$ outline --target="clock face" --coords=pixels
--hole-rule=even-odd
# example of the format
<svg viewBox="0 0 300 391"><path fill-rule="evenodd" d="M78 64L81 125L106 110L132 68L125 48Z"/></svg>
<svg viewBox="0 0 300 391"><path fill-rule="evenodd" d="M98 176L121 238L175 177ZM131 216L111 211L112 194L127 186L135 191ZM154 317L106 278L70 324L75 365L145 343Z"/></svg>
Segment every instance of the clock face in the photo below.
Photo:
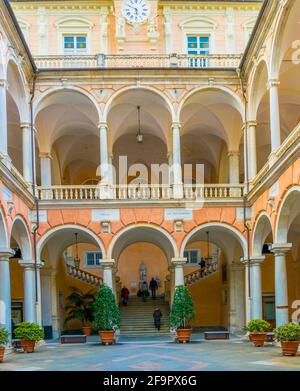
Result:
<svg viewBox="0 0 300 391"><path fill-rule="evenodd" d="M126 19L131 23L137 24L140 23L144 22L148 17L149 12L149 8L146 0L125 0L125 2L123 10L123 14Z"/></svg>

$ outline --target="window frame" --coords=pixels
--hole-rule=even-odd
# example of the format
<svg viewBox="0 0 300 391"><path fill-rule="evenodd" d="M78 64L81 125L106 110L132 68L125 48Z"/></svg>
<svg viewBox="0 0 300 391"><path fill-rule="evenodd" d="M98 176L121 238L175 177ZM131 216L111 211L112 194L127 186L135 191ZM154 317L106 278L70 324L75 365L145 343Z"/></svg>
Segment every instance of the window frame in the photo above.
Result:
<svg viewBox="0 0 300 391"><path fill-rule="evenodd" d="M85 250L84 253L84 267L90 269L100 269L102 268L101 261L103 259L103 255L101 251L89 250ZM89 265L87 262L87 257L89 253L93 253L94 255L94 265ZM96 254L98 253L101 254L99 265L96 264L96 260L95 255Z"/></svg>
<svg viewBox="0 0 300 391"><path fill-rule="evenodd" d="M88 47L88 38L87 34L73 34L65 33L62 35L63 41L63 47L64 55L68 56L69 55L79 56L83 55L87 55ZM67 38L68 37L73 38L74 40L74 47L73 49L69 49L65 48L65 38ZM82 38L84 37L85 39L85 46L87 47L80 52L79 50L81 50L77 48L77 38ZM65 51L70 50L70 53L69 53Z"/></svg>
<svg viewBox="0 0 300 391"><path fill-rule="evenodd" d="M187 41L186 43L187 49L187 53L188 55L203 56L211 54L211 39L209 34L187 34L186 37ZM196 37L197 41L197 46L195 50L193 50L198 52L195 54L190 54L189 51L192 50L188 48L188 38L190 37ZM201 51L205 51L199 46L198 45L200 42L200 38L208 38L208 50L205 50L209 52L205 54L198 53Z"/></svg>
<svg viewBox="0 0 300 391"><path fill-rule="evenodd" d="M192 248L188 248L184 250L184 257L188 258L187 259L187 261L185 265L190 266L198 265L199 261L200 263L201 257L201 251L200 249ZM188 252L188 253L192 252L193 251L197 252L197 262L191 262L189 261L189 257L186 257L186 252Z"/></svg>

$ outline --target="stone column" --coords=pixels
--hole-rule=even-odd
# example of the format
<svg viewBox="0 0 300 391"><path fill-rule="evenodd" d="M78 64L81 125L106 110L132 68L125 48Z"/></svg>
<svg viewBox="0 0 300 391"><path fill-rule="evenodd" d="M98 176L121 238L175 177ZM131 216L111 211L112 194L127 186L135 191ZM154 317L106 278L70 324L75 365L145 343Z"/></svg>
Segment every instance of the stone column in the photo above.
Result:
<svg viewBox="0 0 300 391"><path fill-rule="evenodd" d="M111 191L110 174L111 172L109 164L108 142L107 141L107 128L108 128L106 123L101 123L98 125L100 132L100 173L101 177L100 196L101 199L106 199L111 198Z"/></svg>
<svg viewBox="0 0 300 391"><path fill-rule="evenodd" d="M50 153L40 153L40 158L41 178L41 184L43 187L47 187L52 185L52 172L51 163L52 157Z"/></svg>
<svg viewBox="0 0 300 391"><path fill-rule="evenodd" d="M173 174L172 166L173 168L173 154L170 150L170 152L168 152L167 157L169 168L169 184L171 187L174 181Z"/></svg>
<svg viewBox="0 0 300 391"><path fill-rule="evenodd" d="M42 289L42 325L45 326L52 326L52 317L51 296L51 269L44 269L42 273L42 282L43 280Z"/></svg>
<svg viewBox="0 0 300 391"><path fill-rule="evenodd" d="M250 175L248 174L249 168L249 155L247 146L248 142L248 123L244 123L243 127L242 128L243 134L243 138L244 146L243 144L244 163L244 182L245 184L248 182L249 178L248 176Z"/></svg>
<svg viewBox="0 0 300 391"><path fill-rule="evenodd" d="M187 262L187 258L172 258L171 262L175 269L174 274L175 274L174 281L174 288L176 288L178 286L184 286L184 272L183 267L186 263Z"/></svg>
<svg viewBox="0 0 300 391"><path fill-rule="evenodd" d="M32 142L31 131L31 127L30 123L21 123L20 128L21 126L22 132L22 139L23 161L23 176L26 182L30 184L34 183L33 182L32 167Z"/></svg>
<svg viewBox="0 0 300 391"><path fill-rule="evenodd" d="M24 320L28 322L36 322L37 320L35 307L36 303L35 290L35 277L34 260L20 260L19 263L24 269L23 273L24 287Z"/></svg>
<svg viewBox="0 0 300 391"><path fill-rule="evenodd" d="M112 289L113 293L114 292L113 275L113 270L115 263L114 259L103 259L102 261L101 259L101 264L103 267L103 283Z"/></svg>
<svg viewBox="0 0 300 391"><path fill-rule="evenodd" d="M249 181L252 181L255 177L257 173L257 164L256 143L256 131L257 123L254 121L249 121L248 124L248 131L247 129L248 135L248 167Z"/></svg>
<svg viewBox="0 0 300 391"><path fill-rule="evenodd" d="M173 149L173 197L177 199L183 198L183 187L182 174L181 159L180 136L180 124L176 123L173 123L172 126Z"/></svg>
<svg viewBox="0 0 300 391"><path fill-rule="evenodd" d="M253 293L251 287L252 283L250 286L250 291L251 295L249 297L249 275L248 277L249 267L248 260L245 259L241 261L244 266L245 270L245 296L246 309L245 313L246 317L246 323L248 323L252 318L252 295ZM252 274L251 276L252 269L250 266L250 284L252 280Z"/></svg>
<svg viewBox="0 0 300 391"><path fill-rule="evenodd" d="M263 315L262 308L262 292L261 269L261 265L265 258L264 256L254 256L252 257L251 258L251 279L252 301L252 319L262 319Z"/></svg>
<svg viewBox="0 0 300 391"><path fill-rule="evenodd" d="M240 155L238 151L231 151L229 152L228 152L229 172L229 183L232 184L239 184L239 157Z"/></svg>
<svg viewBox="0 0 300 391"><path fill-rule="evenodd" d="M44 265L45 264L41 261L38 261L37 264L37 275L36 273L37 279L37 292L36 311L36 322L40 325L42 326L42 301L41 282L41 269Z"/></svg>
<svg viewBox="0 0 300 391"><path fill-rule="evenodd" d="M275 295L276 317L276 327L289 323L288 298L287 275L286 268L286 253L292 248L292 244L288 243L284 244L272 244L272 251L275 257Z"/></svg>
<svg viewBox="0 0 300 391"><path fill-rule="evenodd" d="M243 273L244 267L242 264L232 263L230 269L230 311L229 315L230 319L229 323L230 325L230 332L235 333L241 331L244 325L244 296L243 277Z"/></svg>
<svg viewBox="0 0 300 391"><path fill-rule="evenodd" d="M278 89L280 83L279 80L273 79L268 81L268 86L270 97L270 118L271 140L271 148L270 163L274 162L274 159L276 151L281 145L280 122L279 99Z"/></svg>
<svg viewBox="0 0 300 391"><path fill-rule="evenodd" d="M8 155L8 137L7 116L7 101L6 96L7 84L5 80L0 80L0 154L5 164L7 164L11 161Z"/></svg>
<svg viewBox="0 0 300 391"><path fill-rule="evenodd" d="M50 285L51 283L51 312L52 324L53 338L57 338L59 337L60 329L59 322L60 324L60 318L58 308L58 296L57 292L56 275L56 270L55 272L54 270L50 272L51 280Z"/></svg>
<svg viewBox="0 0 300 391"><path fill-rule="evenodd" d="M11 335L11 300L10 279L10 273L9 260L13 255L13 251L9 248L0 248L0 327L4 327Z"/></svg>

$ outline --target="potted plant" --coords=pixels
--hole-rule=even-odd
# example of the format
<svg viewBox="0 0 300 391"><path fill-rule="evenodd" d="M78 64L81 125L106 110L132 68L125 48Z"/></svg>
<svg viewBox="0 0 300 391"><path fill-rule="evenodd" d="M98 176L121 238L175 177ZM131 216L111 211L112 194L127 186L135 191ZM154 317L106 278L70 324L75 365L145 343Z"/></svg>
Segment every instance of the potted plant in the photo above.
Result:
<svg viewBox="0 0 300 391"><path fill-rule="evenodd" d="M263 346L267 336L267 331L269 331L271 326L267 321L260 319L253 319L255 320L250 320L247 324L245 328L250 334L249 335L249 339L253 344L256 347L261 347Z"/></svg>
<svg viewBox="0 0 300 391"><path fill-rule="evenodd" d="M191 334L193 329L188 325L188 321L195 318L195 313L194 304L190 293L188 289L184 286L178 286L175 291L175 293L170 315L169 318L171 327L176 329L177 337L177 341L185 343L190 341Z"/></svg>
<svg viewBox="0 0 300 391"><path fill-rule="evenodd" d="M2 362L4 357L5 350L5 346L8 342L9 332L8 334L7 330L1 327L0 330L0 362Z"/></svg>
<svg viewBox="0 0 300 391"><path fill-rule="evenodd" d="M278 327L274 329L275 339L279 342L281 342L281 346L283 355L286 356L295 356L297 353L300 342L300 325L295 323L288 323L290 324L283 325Z"/></svg>
<svg viewBox="0 0 300 391"><path fill-rule="evenodd" d="M15 337L20 340L21 346L26 353L30 353L34 352L35 347L35 343L43 339L44 337L44 332L43 328L39 325L35 323L27 322L20 322L22 323L18 323L14 331Z"/></svg>
<svg viewBox="0 0 300 391"><path fill-rule="evenodd" d="M105 285L100 285L96 299L94 303L94 317L93 326L98 330L101 342L106 345L114 343L115 330L120 328L120 313L114 294L111 289L111 288Z"/></svg>
<svg viewBox="0 0 300 391"><path fill-rule="evenodd" d="M94 319L94 315L93 302L95 301L95 297L94 290L90 290L86 293L82 292L79 288L75 287L70 287L71 293L66 299L67 303L65 310L68 311L67 316L64 323L65 325L71 320L75 319L79 319L82 323L82 330L85 335L88 336L91 334L92 328L91 324Z"/></svg>

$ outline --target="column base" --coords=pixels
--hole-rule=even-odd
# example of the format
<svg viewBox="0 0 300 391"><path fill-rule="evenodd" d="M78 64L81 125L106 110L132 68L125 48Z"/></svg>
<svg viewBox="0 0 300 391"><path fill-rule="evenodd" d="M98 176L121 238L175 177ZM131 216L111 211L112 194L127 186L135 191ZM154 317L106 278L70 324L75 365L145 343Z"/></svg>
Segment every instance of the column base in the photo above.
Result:
<svg viewBox="0 0 300 391"><path fill-rule="evenodd" d="M98 188L98 195L100 199L114 199L114 190L112 186L107 184L100 184Z"/></svg>
<svg viewBox="0 0 300 391"><path fill-rule="evenodd" d="M184 195L183 190L183 184L173 184L173 198L176 199L182 199Z"/></svg>

